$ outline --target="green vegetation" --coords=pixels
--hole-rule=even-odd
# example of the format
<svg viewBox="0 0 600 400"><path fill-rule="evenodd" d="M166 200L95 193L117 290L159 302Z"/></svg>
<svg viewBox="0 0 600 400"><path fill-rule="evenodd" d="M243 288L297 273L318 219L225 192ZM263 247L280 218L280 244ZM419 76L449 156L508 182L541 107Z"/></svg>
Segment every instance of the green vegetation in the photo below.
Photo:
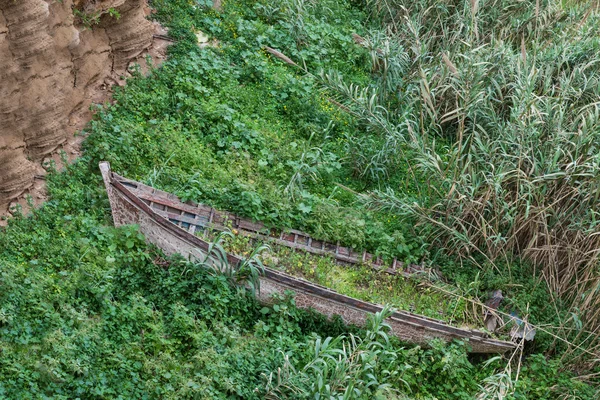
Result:
<svg viewBox="0 0 600 400"><path fill-rule="evenodd" d="M168 260L154 249L148 248L134 227L117 229L109 227L108 203L97 172L88 169L85 157L62 174L52 174L48 181L52 199L29 218L17 217L0 234L0 350L0 397L9 399L62 398L263 398L268 394L273 398L314 398L314 394L360 390L362 394L350 398L390 398L393 392L419 398L471 398L487 378L503 368L501 359L495 358L486 363L467 357L464 344L456 343L446 346L436 342L431 349L408 347L387 336L379 318L368 331L345 328L339 321L325 322L322 317L295 309L293 299L279 299L269 308L256 304L250 292L241 291L230 284L226 275L214 274L210 268L176 259ZM557 391L592 396L592 389L576 382L568 374L556 375L560 364L537 357L524 367L517 387L522 398L533 396L552 398ZM340 355L347 363L334 362Z"/></svg>
<svg viewBox="0 0 600 400"><path fill-rule="evenodd" d="M119 12L114 8L112 7L106 10L101 10L94 12L86 12L81 10L77 8L73 8L73 14L78 21L77 22L87 29L91 29L94 25L98 25L101 21L102 15L107 15L118 20L121 16Z"/></svg>
<svg viewBox="0 0 600 400"><path fill-rule="evenodd" d="M344 266L337 264L332 257L314 255L306 252L298 251L271 243L269 252L262 253L261 258L264 265L330 288L340 293L356 298L378 304L387 304L395 308L413 312L460 325L482 326L482 315L469 313L464 299L435 292L433 288L419 287L424 283L417 275L413 281L400 276L394 276L382 271L376 271L371 265L349 266ZM248 236L232 235L222 242L224 249L231 253L246 257L250 257L255 248Z"/></svg>
<svg viewBox="0 0 600 400"><path fill-rule="evenodd" d="M552 1L525 2L500 0L483 3L418 1L401 8L401 3L374 0L370 2L373 17L389 30L388 41L395 43L388 56L411 61L401 64L385 64L386 74L399 77L385 85L352 89L334 73L327 76L327 86L376 133L407 147L412 155L411 167L430 178L432 190L409 196L391 185L364 198L367 205L415 218L428 229L430 243L458 259L469 260L483 268L502 270L502 264L531 263L534 275L544 278L554 302L557 297L564 301L555 321L564 328L560 334L596 353L600 347L598 274L600 241L597 214L600 172L598 117L599 71L595 55L599 47L596 29L600 20L594 4L565 5ZM573 363L585 362L591 353L583 353L573 345L566 352Z"/></svg>
<svg viewBox="0 0 600 400"><path fill-rule="evenodd" d="M352 160L347 136L355 134L358 129L352 119L331 104L315 82L283 66L262 49L267 44L284 48L296 47L296 40L283 28L276 29L263 20L260 4L226 4L227 14L221 17L210 9L200 10L186 3L157 2L158 15L181 41L171 51L177 60L166 64L151 80L133 80L126 94L115 94L119 105L92 125L93 134L87 145L93 155L93 162L106 158L117 172L175 193L185 200L193 199L277 226L301 228L323 238L373 250L389 258L396 256L416 261L425 252L419 239L412 236L408 223L399 221L391 214L374 212L357 205L355 195L341 188L339 183L356 190L363 190L369 183L357 176L344 160ZM365 16L342 3L333 2L319 12L323 21L310 29L324 30L310 34L325 41L298 52L298 56L333 65L368 80L368 71L358 69L365 65L366 55L351 42L351 33L360 27L357 21ZM197 51L194 33L197 26L223 40L220 48ZM401 181L406 175L399 169L396 179ZM323 49L314 55L318 46Z"/></svg>
<svg viewBox="0 0 600 400"><path fill-rule="evenodd" d="M101 107L88 128L83 157L64 172L47 177L51 199L30 217L14 217L0 235L0 397L12 399L63 398L346 398L530 399L597 398L597 325L597 242L595 212L598 170L596 31L599 16L584 5L498 0L492 2L339 0L225 1L219 13L203 0L153 0L156 16L177 40L166 63L145 78L138 73L115 93L115 105ZM461 323L472 323L482 317L471 301L485 299L490 289L504 290L503 312L515 311L540 327L535 341L504 357L468 357L465 343L434 343L427 349L403 344L388 336L383 314L374 316L365 330L296 309L293 298L279 298L270 306L257 305L251 293L235 284L241 279L252 279L260 263L243 270L218 273L205 265L165 258L158 250L147 246L134 227L111 229L109 207L96 166L99 160L108 160L116 172L193 200L277 226L301 229L321 238L372 251L385 258L438 265L448 282L439 287L454 295L361 268L346 269L316 258L278 249L261 259L269 266L278 257L280 267L355 296ZM197 44L198 29L219 40L219 47L200 49ZM295 67L266 51L265 46L277 49L299 65ZM251 249L235 240L228 244L242 253Z"/></svg>

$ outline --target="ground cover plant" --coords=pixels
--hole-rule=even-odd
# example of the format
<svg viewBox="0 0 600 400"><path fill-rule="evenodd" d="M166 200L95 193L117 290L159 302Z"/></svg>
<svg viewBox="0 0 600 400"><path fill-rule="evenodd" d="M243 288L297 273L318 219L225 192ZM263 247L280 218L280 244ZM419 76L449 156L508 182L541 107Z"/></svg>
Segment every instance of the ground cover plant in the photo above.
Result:
<svg viewBox="0 0 600 400"><path fill-rule="evenodd" d="M411 234L410 224L399 221L393 214L373 212L355 204L356 196L337 185L342 184L359 191L370 181L356 178L351 166L343 160L352 160L346 136L355 133L354 121L332 105L314 82L276 62L262 47L267 44L288 47L296 47L296 40L283 28L276 29L270 24L284 19L280 9L272 21L264 16L265 11L260 3L226 3L224 7L232 7L224 19L209 8L201 8L185 2L156 2L159 19L172 26L171 34L181 40L172 50L173 54L186 54L175 63L168 63L153 80L137 80L129 84L137 88L135 95L115 96L119 104L108 118L127 112L116 124L109 121L97 121L91 129L97 134L90 138L89 147L94 153L94 161L107 158L117 171L134 179L139 179L175 193L185 200L197 200L278 226L302 228L320 237L343 242L358 248L369 248L390 259L396 256L415 261L424 254L421 242ZM345 4L330 3L323 11L322 22L310 28L327 31L310 35L325 38L319 54L314 54L316 45L307 46L299 54L307 58L312 57L315 65L325 62L351 72L358 81L368 79L364 53L352 43L351 33L360 27L361 13ZM210 35L217 34L222 43L220 48L197 51L195 33L201 27ZM403 180L404 174L399 170L396 179ZM340 20L332 26L332 15Z"/></svg>
<svg viewBox="0 0 600 400"><path fill-rule="evenodd" d="M348 296L379 304L387 304L393 307L442 320L455 325L478 329L485 329L486 308L478 299L489 294L495 288L500 288L506 293L510 293L511 297L504 300L504 309L510 310L513 314L525 304L532 313L528 322L550 328L547 323L555 318L555 310L546 307L548 293L544 284L534 277L528 268L520 268L512 272L514 278L508 282L503 275L490 270L485 275L451 274L453 281L446 280L440 269L416 272L407 277L390 274L369 263L350 266L338 264L332 257L321 256L279 245L269 240L265 242L241 234L233 228L222 241L223 248L228 252L244 257L254 256L257 246L268 245L269 251L258 255L264 265L330 288ZM555 346L553 332L541 330L536 341L537 352L547 351L549 346ZM506 329L488 333L499 338L510 340L509 331L514 325L509 323ZM215 240L220 237L219 231L204 231L201 236L209 240ZM446 265L443 271L450 271L458 266ZM519 282L520 290L511 289L515 282Z"/></svg>
<svg viewBox="0 0 600 400"><path fill-rule="evenodd" d="M553 296L555 288L538 279L540 268L508 244L505 250L476 241L468 231L456 239L440 227L440 202L455 212L446 218L465 221L457 197L469 202L464 180L479 178L476 160L500 160L505 153L473 153L473 164L463 163L457 148L509 140L499 128L479 140L467 131L473 120L460 113L471 109L482 127L481 117L494 114L471 108L486 103L475 96L459 109L452 105L457 93L472 93L452 86L468 68L475 69L469 81L491 89L497 86L477 76L477 68L492 68L487 62L473 63L462 55L483 51L461 36L465 30L477 40L497 40L512 67L503 72L510 77L521 65L539 65L529 48L559 31L585 33L596 16L569 7L557 26L554 3L539 2L538 8L506 2L490 4L442 2L428 3L319 1L225 1L217 12L205 1L155 0L156 16L177 40L167 62L146 78L135 72L126 87L115 92L115 104L101 108L89 127L82 159L62 173L48 177L51 200L29 218L16 217L0 235L0 398L396 398L595 398L593 357L586 356L591 341L581 341L579 358L559 339L540 330L534 343L505 358L468 357L464 343L434 343L426 350L388 338L381 314L363 331L295 309L293 298L280 298L271 306L256 305L251 294L231 285L229 279L205 267L163 257L156 249L148 248L134 228L110 229L109 208L97 170L97 161L108 160L118 173L172 192L187 200L199 201L277 226L299 228L319 237L407 261L435 262L460 296L483 300L490 289L502 289L506 296L505 311L515 311L541 327L571 339L592 329L577 325L585 316ZM434 314L441 311L429 301L438 300L444 319L466 313L468 301L435 294L419 303L411 301L425 294L413 283L391 282L399 293L396 305ZM311 271L310 258L281 253L290 268L299 261L309 263L297 272L314 274L317 279L360 295L364 277L325 263ZM508 117L519 102L511 93L524 85L498 83L504 101L491 100L495 113ZM590 36L569 57L561 72L587 61L595 44ZM571 96L593 97L593 76L578 75L590 92L575 84ZM424 167L433 159L443 166L463 166L466 170L445 175ZM219 47L198 49L197 30L219 40ZM361 294L384 303L388 298L372 286ZM300 66L292 66L265 50L265 45L280 51ZM505 240L506 231L491 231L483 239ZM461 37L457 48L449 46L451 34ZM494 12L515 6L508 18ZM529 105L535 104L540 93L531 91ZM538 106L531 115L552 114ZM465 257L464 240L473 241ZM591 157L593 145L580 158ZM457 180L454 191L448 177ZM560 73L549 81L560 82Z"/></svg>
<svg viewBox="0 0 600 400"><path fill-rule="evenodd" d="M387 336L383 315L375 316L367 331L344 326L339 321L327 322L320 316L295 309L293 298L279 298L270 307L257 304L250 292L230 284L228 276L214 273L213 269L179 259L166 259L158 250L148 247L135 227L110 228L109 206L98 172L88 169L86 156L63 173L48 176L51 200L27 218L17 216L0 234L0 352L0 396L10 399L60 398L244 398L313 398L317 395L352 398L473 398L498 370L505 368L499 357L481 361L467 356L464 343L432 343L432 348L411 347ZM591 398L594 390L565 374L557 374L559 363L538 356L524 366L517 387L517 398L551 398L559 392Z"/></svg>

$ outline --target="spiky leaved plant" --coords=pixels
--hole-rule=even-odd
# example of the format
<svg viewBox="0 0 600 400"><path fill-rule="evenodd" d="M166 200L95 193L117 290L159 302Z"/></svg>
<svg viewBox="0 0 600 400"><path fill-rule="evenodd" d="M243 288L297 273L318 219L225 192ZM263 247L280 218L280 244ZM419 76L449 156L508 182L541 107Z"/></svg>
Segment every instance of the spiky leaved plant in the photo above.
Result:
<svg viewBox="0 0 600 400"><path fill-rule="evenodd" d="M214 241L210 242L207 252L200 252L199 263L210 270L213 274L226 277L230 285L244 291L248 288L254 296L260 289L260 277L264 272L264 266L260 258L261 253L269 250L269 245L262 245L255 248L249 256L244 258L242 262L238 265L233 265L229 260L228 255L222 244L224 239L234 237L231 232L225 231L219 233Z"/></svg>
<svg viewBox="0 0 600 400"><path fill-rule="evenodd" d="M314 355L300 371L293 368L288 355L284 355L283 367L267 376L267 399L277 399L400 399L401 392L397 383L405 384L399 376L399 369L396 363L398 359L398 350L391 345L387 333L391 327L384 320L391 315L392 309L386 305L382 311L369 316L366 333L362 338L351 334L347 336L329 337L325 339L316 338L311 350Z"/></svg>

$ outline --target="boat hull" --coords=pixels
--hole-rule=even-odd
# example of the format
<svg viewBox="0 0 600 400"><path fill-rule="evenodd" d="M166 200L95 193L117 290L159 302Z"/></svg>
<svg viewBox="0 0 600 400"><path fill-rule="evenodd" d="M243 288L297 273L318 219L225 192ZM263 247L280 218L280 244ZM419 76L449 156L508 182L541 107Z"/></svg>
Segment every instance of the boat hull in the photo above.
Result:
<svg viewBox="0 0 600 400"><path fill-rule="evenodd" d="M157 246L167 255L179 254L190 260L204 258L209 248L209 243L160 214L145 201L134 193L136 189L149 187L122 177L112 172L108 163L102 162L100 167L110 203L115 226L136 224L148 242ZM271 302L275 294L281 295L289 291L294 293L296 305L300 308L312 309L328 317L340 316L345 323L360 326L364 326L370 314L382 311L382 306L345 296L325 287L303 280L266 267L260 279L260 289L257 294L258 300L264 303ZM448 341L456 339L467 340L470 351L476 353L502 353L516 348L514 343L488 338L480 331L458 328L441 321L411 313L399 311L394 313L385 321L390 325L392 334L404 341L425 346L433 339ZM234 267L242 262L241 258L228 253L229 263ZM185 205L173 195L168 195L174 205ZM192 215L192 208L185 211Z"/></svg>

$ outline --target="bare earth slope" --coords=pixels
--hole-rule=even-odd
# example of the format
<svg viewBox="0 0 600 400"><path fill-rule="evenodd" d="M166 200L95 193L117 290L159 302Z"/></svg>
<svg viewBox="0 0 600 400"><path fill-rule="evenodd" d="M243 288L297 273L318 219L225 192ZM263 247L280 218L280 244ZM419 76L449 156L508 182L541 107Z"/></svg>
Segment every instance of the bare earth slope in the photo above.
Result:
<svg viewBox="0 0 600 400"><path fill-rule="evenodd" d="M155 27L146 18L148 11L146 0L0 0L0 214L4 211L9 203L33 187L36 175L42 174L41 161L60 148L69 146L75 132L89 119L89 107L92 102L98 102L107 97L106 82L115 80L126 71L128 64L151 46ZM76 15L74 9L86 15L100 17L93 26L86 27ZM109 10L118 11L118 18L109 14Z"/></svg>

